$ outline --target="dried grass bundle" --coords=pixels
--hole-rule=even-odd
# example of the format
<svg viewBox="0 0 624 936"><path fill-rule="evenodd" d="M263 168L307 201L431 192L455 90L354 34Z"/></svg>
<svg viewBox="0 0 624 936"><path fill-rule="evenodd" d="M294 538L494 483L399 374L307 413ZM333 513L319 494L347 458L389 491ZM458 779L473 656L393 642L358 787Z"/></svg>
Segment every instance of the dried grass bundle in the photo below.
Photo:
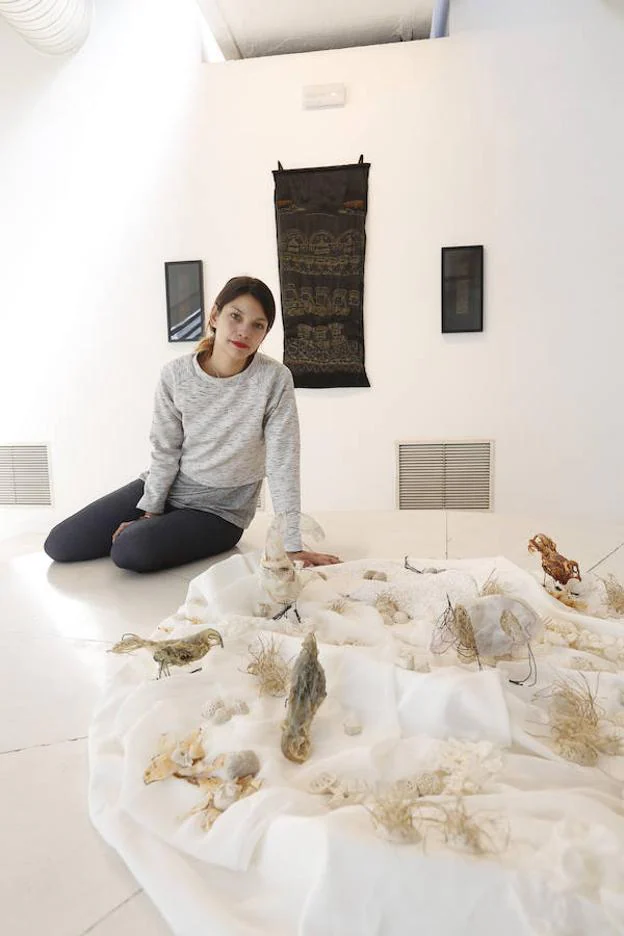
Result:
<svg viewBox="0 0 624 936"><path fill-rule="evenodd" d="M427 843L428 833L439 832L445 844L468 851L477 856L500 854L509 845L509 828L502 817L473 814L468 814L463 797L458 797L454 804L422 799L403 793L395 786L385 793L374 794L372 805L367 808L376 828L382 829L388 840L399 843Z"/></svg>
<svg viewBox="0 0 624 936"><path fill-rule="evenodd" d="M471 663L476 661L481 669L481 664L473 626L467 610L463 605L458 604L453 606L447 594L447 607L434 626L431 644L432 653L442 654L452 646L462 662Z"/></svg>
<svg viewBox="0 0 624 936"><path fill-rule="evenodd" d="M277 697L285 695L290 685L291 667L281 654L281 643L270 637L267 643L263 642L262 638L258 638L257 645L249 647L250 661L247 667L247 673L258 678L260 695L268 695Z"/></svg>
<svg viewBox="0 0 624 936"><path fill-rule="evenodd" d="M328 603L327 608L329 610L339 614L344 614L348 610L349 606L349 602L347 598L343 597L338 597Z"/></svg>
<svg viewBox="0 0 624 936"><path fill-rule="evenodd" d="M495 570L492 570L479 591L479 597L484 597L492 595L503 595L507 593L507 589L499 583Z"/></svg>
<svg viewBox="0 0 624 936"><path fill-rule="evenodd" d="M422 834L413 821L414 798L410 795L404 795L394 787L387 792L374 794L372 798L372 805L367 808L376 828L382 829L386 837L391 841L401 843L414 843L422 840Z"/></svg>
<svg viewBox="0 0 624 936"><path fill-rule="evenodd" d="M557 753L568 760L584 766L594 766L601 755L619 755L624 753L624 740L621 733L613 727L606 717L603 708L597 703L597 694L593 693L586 678L582 674L578 680L557 680L550 689L536 695L548 699L548 714L552 739Z"/></svg>
<svg viewBox="0 0 624 936"><path fill-rule="evenodd" d="M423 801L416 807L415 820L438 829L442 833L445 844L456 846L473 854L479 856L500 854L509 845L509 829L502 817L489 816L476 814L470 815L466 809L465 800L459 796L453 805Z"/></svg>
<svg viewBox="0 0 624 936"><path fill-rule="evenodd" d="M624 588L611 573L605 578L601 578L606 591L607 599L607 607L610 612L617 616L624 616Z"/></svg>
<svg viewBox="0 0 624 936"><path fill-rule="evenodd" d="M379 613L384 617L388 617L392 619L395 614L400 610L398 603L393 598L390 592L385 591L379 594L375 600L374 606Z"/></svg>

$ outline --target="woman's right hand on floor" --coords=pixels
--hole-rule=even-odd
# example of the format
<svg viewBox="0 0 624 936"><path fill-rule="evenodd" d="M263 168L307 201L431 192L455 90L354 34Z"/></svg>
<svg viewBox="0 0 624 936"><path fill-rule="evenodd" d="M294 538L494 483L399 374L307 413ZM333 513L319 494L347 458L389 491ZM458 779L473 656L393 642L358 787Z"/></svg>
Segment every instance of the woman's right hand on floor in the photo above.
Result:
<svg viewBox="0 0 624 936"><path fill-rule="evenodd" d="M135 519L130 521L126 521L121 523L118 527L113 534L112 539L113 543L118 536L122 532L133 523L137 522ZM158 514L146 513L138 519L150 519Z"/></svg>

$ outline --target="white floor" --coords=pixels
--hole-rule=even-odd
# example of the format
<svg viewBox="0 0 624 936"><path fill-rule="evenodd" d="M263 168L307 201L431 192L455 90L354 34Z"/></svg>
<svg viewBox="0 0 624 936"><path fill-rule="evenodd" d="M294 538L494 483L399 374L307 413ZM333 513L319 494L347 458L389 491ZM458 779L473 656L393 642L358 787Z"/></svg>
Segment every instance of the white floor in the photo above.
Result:
<svg viewBox="0 0 624 936"><path fill-rule="evenodd" d="M126 631L148 635L158 622L182 604L189 581L211 563L202 562L146 577L118 570L107 560L68 565L53 564L41 550L43 536L28 534L0 542L0 593L2 600L0 671L0 826L3 861L0 876L3 936L84 936L164 936L170 931L116 854L109 849L92 828L87 813L87 735L91 713L104 684L108 663L106 649ZM624 525L602 526L561 518L535 518L476 513L410 512L316 514L327 533L325 548L347 559L370 557L402 558L405 554L423 558L503 555L525 568L539 568L538 559L526 552L529 537L543 531L556 540L561 551L579 562L582 573L595 565L600 575L612 572L624 582ZM241 551L261 548L268 518L260 513L240 544Z"/></svg>

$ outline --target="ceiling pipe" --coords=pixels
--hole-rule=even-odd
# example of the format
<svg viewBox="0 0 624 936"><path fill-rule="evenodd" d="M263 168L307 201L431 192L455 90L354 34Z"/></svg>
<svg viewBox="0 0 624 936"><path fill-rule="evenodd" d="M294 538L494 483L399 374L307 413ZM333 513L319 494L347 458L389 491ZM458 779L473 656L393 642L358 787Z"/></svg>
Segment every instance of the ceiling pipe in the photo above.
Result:
<svg viewBox="0 0 624 936"><path fill-rule="evenodd" d="M433 39L446 37L448 33L448 22L449 16L450 0L436 0L435 6L432 15L430 38Z"/></svg>
<svg viewBox="0 0 624 936"><path fill-rule="evenodd" d="M52 55L70 54L78 51L84 43L89 33L93 14L93 0L0 0L0 12L13 28L32 46L40 52Z"/></svg>

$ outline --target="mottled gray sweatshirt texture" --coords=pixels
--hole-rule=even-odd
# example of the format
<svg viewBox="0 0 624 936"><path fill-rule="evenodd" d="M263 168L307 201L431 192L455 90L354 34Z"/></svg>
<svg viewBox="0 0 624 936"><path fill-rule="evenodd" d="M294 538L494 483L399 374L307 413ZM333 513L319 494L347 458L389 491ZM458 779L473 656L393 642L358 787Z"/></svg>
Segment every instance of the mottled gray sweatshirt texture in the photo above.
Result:
<svg viewBox="0 0 624 936"><path fill-rule="evenodd" d="M167 502L172 506L206 510L240 527L247 527L254 517L260 487L265 474L268 479L274 511L286 514L285 548L291 552L302 549L300 529L300 447L298 419L292 374L284 365L258 352L243 372L228 378L215 378L202 371L195 354L185 355L166 364L162 369L155 396L153 423L150 436L151 458L143 496L136 506L147 512L162 513Z"/></svg>

